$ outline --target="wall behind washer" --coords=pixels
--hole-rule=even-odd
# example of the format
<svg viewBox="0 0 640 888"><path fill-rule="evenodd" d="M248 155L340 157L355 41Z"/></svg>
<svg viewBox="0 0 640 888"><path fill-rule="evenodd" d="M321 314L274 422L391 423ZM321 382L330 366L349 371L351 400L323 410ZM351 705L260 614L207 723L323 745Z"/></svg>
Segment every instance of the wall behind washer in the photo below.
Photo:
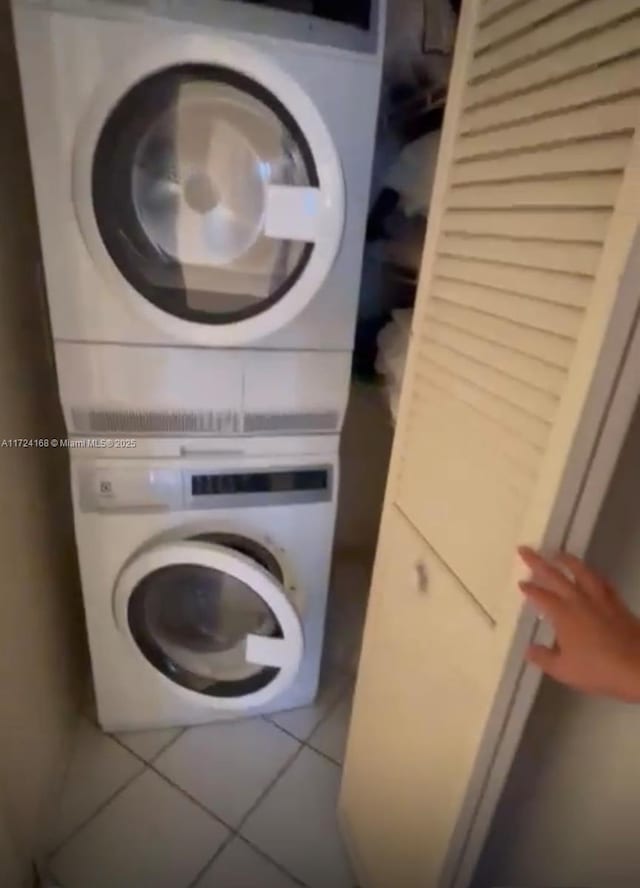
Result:
<svg viewBox="0 0 640 888"><path fill-rule="evenodd" d="M64 453L44 449L0 447L0 824L0 885L7 888L28 883L30 862L46 842L47 820L64 772L76 717L80 651L79 595ZM62 429L52 368L47 359L47 341L36 282L39 248L10 19L6 0L0 0L0 299L0 439L60 436Z"/></svg>
<svg viewBox="0 0 640 888"><path fill-rule="evenodd" d="M533 710L474 883L474 888L505 886L569 888L632 888L640 883L640 707L583 696L545 680ZM615 584L628 603L640 614L640 411L638 407L590 547L589 562Z"/></svg>

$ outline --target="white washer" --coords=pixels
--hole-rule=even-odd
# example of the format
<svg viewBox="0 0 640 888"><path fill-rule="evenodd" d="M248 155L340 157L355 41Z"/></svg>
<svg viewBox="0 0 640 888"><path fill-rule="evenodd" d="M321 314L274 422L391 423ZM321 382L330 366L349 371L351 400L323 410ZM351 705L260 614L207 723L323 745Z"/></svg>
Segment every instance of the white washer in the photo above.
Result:
<svg viewBox="0 0 640 888"><path fill-rule="evenodd" d="M384 24L384 0L372 0L369 18L359 27L232 0L161 0L106 2L95 0L14 0L14 19L54 341L59 365L72 358L76 376L87 379L83 400L105 412L113 409L91 370L99 363L101 377L109 377L122 357L106 348L91 356L98 345L127 345L138 365L149 354L140 346L153 346L162 361L169 346L228 348L228 373L240 379L247 372L270 375L274 392L299 373L309 353L327 352L324 365L348 366L355 324L381 76ZM255 371L268 350L281 355L278 374L269 364ZM143 412L149 404L134 403L134 412ZM68 402L61 373L62 401Z"/></svg>
<svg viewBox="0 0 640 888"><path fill-rule="evenodd" d="M116 450L72 449L72 484L77 542L99 721L106 730L129 730L210 722L302 706L311 702L317 691L335 520L338 478L337 439L317 439L310 453L309 442L291 439L276 447L276 442L255 440L245 453L202 453L195 442L141 442L142 454L116 456Z"/></svg>

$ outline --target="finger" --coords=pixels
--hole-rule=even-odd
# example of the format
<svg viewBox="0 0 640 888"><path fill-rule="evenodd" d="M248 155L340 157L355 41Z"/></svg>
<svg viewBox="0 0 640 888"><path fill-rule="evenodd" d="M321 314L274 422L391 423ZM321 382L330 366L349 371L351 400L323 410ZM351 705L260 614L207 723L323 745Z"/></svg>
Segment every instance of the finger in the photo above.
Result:
<svg viewBox="0 0 640 888"><path fill-rule="evenodd" d="M565 599L575 598L577 591L576 585L570 580L562 570L556 567L546 558L528 547L520 547L518 551L523 561L532 572L536 585L542 585L548 590Z"/></svg>
<svg viewBox="0 0 640 888"><path fill-rule="evenodd" d="M574 577L580 588L590 596L599 599L610 596L614 589L601 577L594 571L589 568L582 560L575 556L564 552L560 552L554 557L554 561L570 572Z"/></svg>
<svg viewBox="0 0 640 888"><path fill-rule="evenodd" d="M529 646L526 654L526 658L528 662L542 670L546 675L557 680L562 680L561 675L561 656L559 650L549 648L543 645L534 645Z"/></svg>
<svg viewBox="0 0 640 888"><path fill-rule="evenodd" d="M554 625L561 619L565 606L562 598L547 589L541 587L530 581L524 581L519 584L522 591L537 612L541 615L549 619Z"/></svg>

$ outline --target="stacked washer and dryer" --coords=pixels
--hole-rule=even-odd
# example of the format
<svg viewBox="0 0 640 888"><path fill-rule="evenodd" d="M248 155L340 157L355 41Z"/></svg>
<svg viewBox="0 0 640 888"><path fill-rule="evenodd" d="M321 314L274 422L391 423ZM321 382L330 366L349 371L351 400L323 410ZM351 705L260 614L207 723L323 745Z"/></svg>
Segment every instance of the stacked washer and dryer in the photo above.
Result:
<svg viewBox="0 0 640 888"><path fill-rule="evenodd" d="M334 18L229 0L14 0L13 11L60 395L69 436L80 445L70 450L75 526L99 720L108 731L191 724L306 705L317 692L338 490L338 448L348 392L382 66L384 2L328 4Z"/></svg>

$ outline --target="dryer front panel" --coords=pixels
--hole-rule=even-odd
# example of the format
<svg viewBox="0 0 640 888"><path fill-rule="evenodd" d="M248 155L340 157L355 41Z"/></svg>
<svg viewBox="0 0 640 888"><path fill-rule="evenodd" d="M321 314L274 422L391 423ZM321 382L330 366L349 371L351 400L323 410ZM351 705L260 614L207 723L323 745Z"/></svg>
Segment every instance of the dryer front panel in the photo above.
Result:
<svg viewBox="0 0 640 888"><path fill-rule="evenodd" d="M210 699L212 707L220 709L242 709L264 703L285 690L295 679L303 659L304 649L301 623L287 585L290 581L276 555L257 540L229 533L205 533L180 541L161 544L146 550L123 569L116 586L114 604L117 624L147 663L165 679L190 694Z"/></svg>
<svg viewBox="0 0 640 888"><path fill-rule="evenodd" d="M98 94L78 136L73 198L84 238L95 261L108 277L125 287L132 305L145 309L164 328L200 344L242 344L278 331L306 307L330 273L341 241L344 222L344 189L341 166L327 129L310 99L286 73L248 48L207 38L179 41L137 64L117 86L111 83Z"/></svg>

